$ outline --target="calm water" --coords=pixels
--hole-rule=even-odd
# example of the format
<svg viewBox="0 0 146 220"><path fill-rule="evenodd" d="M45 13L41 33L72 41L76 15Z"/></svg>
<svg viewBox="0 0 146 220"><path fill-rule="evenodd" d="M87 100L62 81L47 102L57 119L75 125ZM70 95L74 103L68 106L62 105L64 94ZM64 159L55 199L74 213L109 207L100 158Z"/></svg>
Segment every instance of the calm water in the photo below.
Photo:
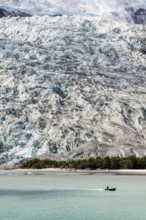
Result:
<svg viewBox="0 0 146 220"><path fill-rule="evenodd" d="M71 174L73 175L57 174L59 175L37 176L0 176L0 220L95 220L146 220L146 177L142 176L115 176L93 175L79 175ZM115 192L102 191L108 185L112 187L117 187L117 191Z"/></svg>

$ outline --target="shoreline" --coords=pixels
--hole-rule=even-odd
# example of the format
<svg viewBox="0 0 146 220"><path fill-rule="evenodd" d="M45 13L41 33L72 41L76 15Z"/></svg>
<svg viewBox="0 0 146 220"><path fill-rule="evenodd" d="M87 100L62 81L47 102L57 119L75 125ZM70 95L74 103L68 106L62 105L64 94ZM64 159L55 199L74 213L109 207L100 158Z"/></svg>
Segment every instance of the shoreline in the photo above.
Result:
<svg viewBox="0 0 146 220"><path fill-rule="evenodd" d="M0 170L0 176L18 176L31 175L35 176L36 175L64 175L62 174L69 175L75 174L80 175L146 175L146 169L142 170L82 170L68 169L52 168L49 168L45 169L18 169L4 170Z"/></svg>

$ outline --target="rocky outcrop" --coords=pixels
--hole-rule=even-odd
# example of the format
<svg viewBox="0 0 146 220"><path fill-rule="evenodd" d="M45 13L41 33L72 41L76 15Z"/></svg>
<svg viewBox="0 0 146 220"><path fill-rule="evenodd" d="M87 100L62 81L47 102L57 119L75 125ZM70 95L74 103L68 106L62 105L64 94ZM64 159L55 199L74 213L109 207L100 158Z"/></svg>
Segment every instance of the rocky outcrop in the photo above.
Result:
<svg viewBox="0 0 146 220"><path fill-rule="evenodd" d="M137 10L134 14L133 19L136 24L146 24L146 9L141 9Z"/></svg>
<svg viewBox="0 0 146 220"><path fill-rule="evenodd" d="M15 163L26 158L38 156L61 158L86 158L90 156L116 156L114 155L123 156L132 155L141 156L146 155L146 55L143 50L146 40L144 26L138 25L138 26L122 23L105 21L96 18L74 17L60 17L50 18L45 16L41 17L2 19L0 23L0 134L0 163L3 164L10 161Z"/></svg>
<svg viewBox="0 0 146 220"><path fill-rule="evenodd" d="M17 16L22 17L31 17L31 15L22 11L16 9L5 7L0 6L0 18L10 16L15 17L19 17Z"/></svg>

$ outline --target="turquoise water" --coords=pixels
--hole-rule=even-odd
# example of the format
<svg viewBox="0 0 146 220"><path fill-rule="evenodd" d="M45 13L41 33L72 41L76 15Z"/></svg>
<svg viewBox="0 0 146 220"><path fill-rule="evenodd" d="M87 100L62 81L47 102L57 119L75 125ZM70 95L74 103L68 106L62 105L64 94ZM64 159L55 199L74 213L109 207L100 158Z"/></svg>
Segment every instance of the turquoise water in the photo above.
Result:
<svg viewBox="0 0 146 220"><path fill-rule="evenodd" d="M55 175L41 176L0 176L0 220L90 220L88 219L95 220L146 220L146 176L127 176L81 175L74 174L70 175L61 174ZM116 192L108 192L103 190L107 185L118 188Z"/></svg>

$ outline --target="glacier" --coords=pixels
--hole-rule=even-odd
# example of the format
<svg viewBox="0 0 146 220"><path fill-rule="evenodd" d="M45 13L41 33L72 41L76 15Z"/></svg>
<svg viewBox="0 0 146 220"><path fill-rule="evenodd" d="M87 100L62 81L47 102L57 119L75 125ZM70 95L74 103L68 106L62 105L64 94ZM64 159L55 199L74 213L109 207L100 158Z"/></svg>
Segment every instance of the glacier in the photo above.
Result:
<svg viewBox="0 0 146 220"><path fill-rule="evenodd" d="M70 159L86 158L97 156L117 156L124 157L130 155L141 156L146 155L146 34L146 26L104 19L99 17L73 16L64 15L60 17L39 16L35 16L23 18L19 17L5 18L0 18L0 165L6 165L15 164L28 158L37 157L41 158Z"/></svg>
<svg viewBox="0 0 146 220"><path fill-rule="evenodd" d="M85 0L38 0L8 0L10 1L5 0L1 0L0 3L0 7L7 7L7 8L10 13L10 8L12 8L12 11L20 10L18 15L21 16L21 10L24 14L24 12L29 15L38 15L61 16L65 15L70 16L78 15L79 16L98 16L104 18L110 18L115 19L119 21L124 21L140 23L146 23L146 4L145 0L89 0L91 1ZM140 11L140 10L144 10L145 11Z"/></svg>

